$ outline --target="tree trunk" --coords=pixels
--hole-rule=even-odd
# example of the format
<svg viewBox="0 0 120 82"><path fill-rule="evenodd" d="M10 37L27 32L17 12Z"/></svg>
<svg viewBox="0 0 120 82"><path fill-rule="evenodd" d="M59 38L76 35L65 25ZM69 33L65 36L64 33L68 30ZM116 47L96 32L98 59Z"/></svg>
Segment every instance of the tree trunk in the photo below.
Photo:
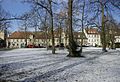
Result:
<svg viewBox="0 0 120 82"><path fill-rule="evenodd" d="M68 43L67 45L68 40L67 42L68 36L68 22L69 21L65 20L66 27L64 31L65 33L65 46L67 49Z"/></svg>
<svg viewBox="0 0 120 82"><path fill-rule="evenodd" d="M61 30L62 32L61 24L60 22L59 33L59 48L61 45L61 32L62 34Z"/></svg>
<svg viewBox="0 0 120 82"><path fill-rule="evenodd" d="M5 26L4 35L4 47L7 47L6 41L7 37L7 28Z"/></svg>
<svg viewBox="0 0 120 82"><path fill-rule="evenodd" d="M25 23L25 48L27 48L27 27Z"/></svg>
<svg viewBox="0 0 120 82"><path fill-rule="evenodd" d="M101 37L102 39L101 38L102 44L102 51L107 52L106 47L106 36L105 29L105 25L104 18L105 20L104 11L104 5L103 4L101 5L102 11L102 23L101 21L102 25L101 23L102 27L102 32Z"/></svg>
<svg viewBox="0 0 120 82"><path fill-rule="evenodd" d="M115 43L114 39L115 41L114 31L115 33L114 29L112 29L111 33L112 31L111 38L111 49L115 49ZM113 28L115 27L111 27Z"/></svg>
<svg viewBox="0 0 120 82"><path fill-rule="evenodd" d="M68 56L71 57L80 57L81 55L80 51L77 51L77 45L75 41L74 40L73 34L72 21L72 8L73 0L68 0L68 23L69 27L68 25L69 29L69 34L68 32L69 36L69 52Z"/></svg>
<svg viewBox="0 0 120 82"><path fill-rule="evenodd" d="M37 35L37 27L35 27L35 32L33 36L33 45L36 46L36 40L35 35Z"/></svg>
<svg viewBox="0 0 120 82"><path fill-rule="evenodd" d="M49 1L50 7L50 14L51 18L50 16L51 20L51 33L52 45L52 54L55 54L55 48L54 37L53 24L53 18L52 5L52 0Z"/></svg>
<svg viewBox="0 0 120 82"><path fill-rule="evenodd" d="M48 29L46 25L45 30L45 37L46 41L45 39L46 43L45 41L46 45L47 51L48 49L48 31L47 33Z"/></svg>
<svg viewBox="0 0 120 82"><path fill-rule="evenodd" d="M84 1L82 14L82 29L81 42L81 54L82 52L83 41L84 31L83 33L84 29L84 13L85 5L85 1Z"/></svg>

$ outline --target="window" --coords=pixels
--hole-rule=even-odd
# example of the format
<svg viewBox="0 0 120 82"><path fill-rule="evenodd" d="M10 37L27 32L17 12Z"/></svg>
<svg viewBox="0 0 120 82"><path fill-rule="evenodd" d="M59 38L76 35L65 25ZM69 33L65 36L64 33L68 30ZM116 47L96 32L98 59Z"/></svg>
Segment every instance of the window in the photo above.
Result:
<svg viewBox="0 0 120 82"><path fill-rule="evenodd" d="M14 38L13 41L14 43Z"/></svg>
<svg viewBox="0 0 120 82"><path fill-rule="evenodd" d="M15 46L14 42L12 45Z"/></svg>
<svg viewBox="0 0 120 82"><path fill-rule="evenodd" d="M55 39L57 40L58 43L59 41L59 39Z"/></svg>
<svg viewBox="0 0 120 82"><path fill-rule="evenodd" d="M43 39L41 39L41 42L43 42Z"/></svg>
<svg viewBox="0 0 120 82"><path fill-rule="evenodd" d="M93 38L92 41L93 43Z"/></svg>
<svg viewBox="0 0 120 82"><path fill-rule="evenodd" d="M90 38L89 41L90 43Z"/></svg>
<svg viewBox="0 0 120 82"><path fill-rule="evenodd" d="M31 38L29 41L31 42Z"/></svg>
<svg viewBox="0 0 120 82"><path fill-rule="evenodd" d="M97 35L97 38L99 38L99 35Z"/></svg>
<svg viewBox="0 0 120 82"><path fill-rule="evenodd" d="M63 43L63 39L61 39L62 44Z"/></svg>
<svg viewBox="0 0 120 82"><path fill-rule="evenodd" d="M17 41L18 42L19 42L18 38Z"/></svg>
<svg viewBox="0 0 120 82"><path fill-rule="evenodd" d="M94 41L96 42L96 38Z"/></svg>
<svg viewBox="0 0 120 82"><path fill-rule="evenodd" d="M96 38L96 35L95 36Z"/></svg>

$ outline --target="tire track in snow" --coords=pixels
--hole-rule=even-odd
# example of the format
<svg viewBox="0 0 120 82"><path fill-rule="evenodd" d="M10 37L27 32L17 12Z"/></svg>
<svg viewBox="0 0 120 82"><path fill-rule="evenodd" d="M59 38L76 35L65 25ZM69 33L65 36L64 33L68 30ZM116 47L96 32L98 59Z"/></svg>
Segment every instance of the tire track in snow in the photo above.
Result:
<svg viewBox="0 0 120 82"><path fill-rule="evenodd" d="M35 71L40 70L38 69L42 69L46 67L47 67L58 64L59 63L65 62L66 61L70 59L61 59L59 60L55 60L59 62L57 62L43 66L41 66L36 68L30 69L32 70L22 71L17 73L13 73L4 77L1 78L10 78L16 76L25 75L23 74L27 75L26 74L28 75ZM53 60L52 59L52 61L53 61Z"/></svg>
<svg viewBox="0 0 120 82"><path fill-rule="evenodd" d="M88 62L88 61L96 59L100 57L101 56L103 55L99 55L104 53L100 53L100 54L94 57L88 58L82 61L68 65L61 68L50 71L47 72L38 76L33 77L31 78L27 78L21 82L29 82L27 81L31 82L40 81L44 79L48 80L46 79L50 77L52 77L50 76L55 75L66 70L67 69L69 69L80 64Z"/></svg>

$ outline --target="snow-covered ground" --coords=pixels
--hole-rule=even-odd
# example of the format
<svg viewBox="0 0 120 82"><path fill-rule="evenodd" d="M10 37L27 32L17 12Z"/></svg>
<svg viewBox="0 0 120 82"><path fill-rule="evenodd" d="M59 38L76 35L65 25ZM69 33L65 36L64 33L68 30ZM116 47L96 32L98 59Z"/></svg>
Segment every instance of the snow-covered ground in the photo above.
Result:
<svg viewBox="0 0 120 82"><path fill-rule="evenodd" d="M68 54L67 50L57 50L55 55L51 54L51 51L49 50L36 48L30 49L17 49L9 51L0 51L0 79L3 80L15 81L26 82L120 82L120 49L113 50L109 50L109 51L105 53L101 52L101 48L87 47L89 48L84 48L83 56L84 54L85 58L74 58L66 57L67 53Z"/></svg>

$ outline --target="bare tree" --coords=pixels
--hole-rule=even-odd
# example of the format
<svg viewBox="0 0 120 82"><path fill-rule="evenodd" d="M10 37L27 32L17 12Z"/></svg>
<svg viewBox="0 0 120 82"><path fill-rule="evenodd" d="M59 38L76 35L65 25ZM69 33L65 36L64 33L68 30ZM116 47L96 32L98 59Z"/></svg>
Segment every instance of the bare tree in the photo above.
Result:
<svg viewBox="0 0 120 82"><path fill-rule="evenodd" d="M112 49L115 49L115 35L119 33L118 32L117 30L120 28L118 28L118 24L116 22L113 18L109 18L110 22L109 20L106 24L106 28L108 28L106 30L107 34L106 32L107 39L106 37L107 41L106 39L107 43L107 46Z"/></svg>
<svg viewBox="0 0 120 82"><path fill-rule="evenodd" d="M60 12L56 14L54 18L55 22L54 22L57 27L58 27L57 30L59 38L59 48L60 46L62 42L61 43L62 38L62 34L64 30L65 25L66 13L65 12L61 10Z"/></svg>
<svg viewBox="0 0 120 82"><path fill-rule="evenodd" d="M51 32L52 46L52 53L55 54L55 47L54 38L54 34L53 29L54 31L53 24L54 24L53 21L53 11L52 6L53 8L53 3L56 3L51 0L25 0L25 2L27 2L31 3L39 8L38 9L38 10L42 8L43 9L44 9L49 13L50 17L50 22L51 26L50 24L51 30L50 28Z"/></svg>
<svg viewBox="0 0 120 82"><path fill-rule="evenodd" d="M61 0L60 4L59 5L62 15L61 18L59 20L61 20L62 22L63 23L62 28L63 28L65 35L65 44L64 44L66 48L68 46L68 39L69 37L68 37L68 12L67 12L68 11L67 1ZM62 20L63 20L63 21Z"/></svg>
<svg viewBox="0 0 120 82"><path fill-rule="evenodd" d="M25 47L27 47L28 43L27 45L28 33L27 32L29 27L32 27L29 25L32 25L28 22L30 21L30 16L31 18L32 14L31 12L25 12L21 17L21 18L25 19L21 21L21 26L23 26L19 28L22 29L24 31L25 35Z"/></svg>
<svg viewBox="0 0 120 82"><path fill-rule="evenodd" d="M77 45L77 44L74 40L73 31L72 22L73 24L72 17L73 12L72 14L73 10L73 0L68 0L68 25L69 29L68 27L69 31L68 33L69 37L69 52L68 56L73 57L80 57L81 55L81 51L76 49L78 48Z"/></svg>
<svg viewBox="0 0 120 82"><path fill-rule="evenodd" d="M97 17L98 18L102 18L100 19L102 20L98 19L98 23L94 23L99 29L100 27L101 33L101 39L102 47L102 51L106 52L107 51L106 48L107 45L106 40L106 25L105 24L110 20L106 20L106 13L110 11L111 11L112 8L110 7L113 7L119 9L120 7L118 3L120 3L120 1L118 0L116 4L115 0L97 0L93 1L95 0L90 0L90 2L92 9L91 7L92 13L94 10L95 14L92 19L93 20L95 21Z"/></svg>
<svg viewBox="0 0 120 82"><path fill-rule="evenodd" d="M8 30L11 25L10 26L10 21L8 20L3 20L3 19L11 17L10 16L10 14L4 10L1 6L0 4L0 31L3 31L4 33L4 47L6 47L6 39L8 34Z"/></svg>
<svg viewBox="0 0 120 82"><path fill-rule="evenodd" d="M84 37L83 36L84 36L84 29L86 25L87 17L89 17L87 15L88 14L88 9L86 8L86 5L87 5L86 0L76 0L75 4L74 4L76 7L74 9L75 10L75 14L78 15L75 17L75 25L77 27L77 26L80 26L78 28L80 28L82 32L80 36L81 36L81 52L82 52L83 40ZM81 28L80 27L81 27Z"/></svg>
<svg viewBox="0 0 120 82"><path fill-rule="evenodd" d="M49 29L48 31L49 27L49 23L48 18L49 20L48 12L46 10L44 15L43 13L41 16L41 12L39 13L38 11L39 18L41 22L40 24L40 28L39 29L43 31L45 36L45 43L47 50L48 48L48 44L49 46L48 42L49 36L48 38L48 33Z"/></svg>

